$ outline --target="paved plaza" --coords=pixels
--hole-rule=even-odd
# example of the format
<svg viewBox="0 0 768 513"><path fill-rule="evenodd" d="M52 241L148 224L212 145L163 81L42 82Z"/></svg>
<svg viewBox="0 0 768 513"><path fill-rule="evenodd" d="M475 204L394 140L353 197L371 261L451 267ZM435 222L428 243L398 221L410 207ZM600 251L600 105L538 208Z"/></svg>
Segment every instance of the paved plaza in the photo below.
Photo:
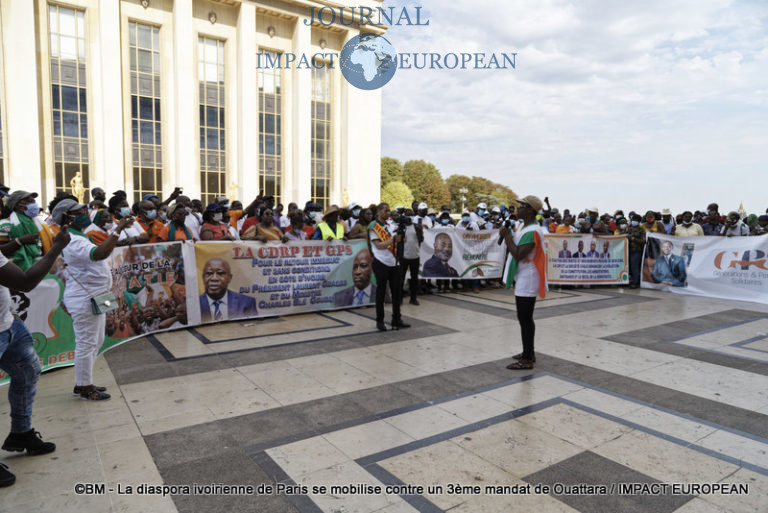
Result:
<svg viewBox="0 0 768 513"><path fill-rule="evenodd" d="M496 289L422 297L420 306L403 306L410 329L380 333L375 329L373 308L226 323L151 336L122 345L97 360L95 384L108 386L113 399L105 403L81 401L71 396L73 369L44 373L39 384L33 426L59 447L54 453L33 458L4 452L0 457L18 477L15 485L0 490L0 511L27 512L381 512L546 512L763 513L768 511L768 305L602 287L554 290L536 307L536 369L516 372L504 368L521 347L512 291ZM172 496L138 494L141 485L187 485ZM104 494L75 495L77 483L106 484ZM252 485L253 495L241 489L194 489L194 485ZM8 424L8 402L2 398L0 417Z"/></svg>

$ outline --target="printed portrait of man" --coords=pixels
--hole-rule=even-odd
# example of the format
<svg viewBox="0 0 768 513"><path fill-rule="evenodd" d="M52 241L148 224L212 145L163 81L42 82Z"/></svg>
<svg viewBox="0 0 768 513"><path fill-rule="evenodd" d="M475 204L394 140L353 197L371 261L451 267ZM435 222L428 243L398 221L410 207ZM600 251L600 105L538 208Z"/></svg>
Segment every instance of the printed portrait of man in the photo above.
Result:
<svg viewBox="0 0 768 513"><path fill-rule="evenodd" d="M228 263L220 258L212 258L205 263L201 276L205 291L200 297L201 322L216 321L255 316L257 312L255 298L228 290L232 277L231 269Z"/></svg>
<svg viewBox="0 0 768 513"><path fill-rule="evenodd" d="M434 255L424 263L422 273L423 277L433 277L437 278L452 277L458 277L458 272L448 264L453 252L453 246L451 237L446 233L440 233L435 236L434 245Z"/></svg>
<svg viewBox="0 0 768 513"><path fill-rule="evenodd" d="M572 255L568 248L568 240L566 239L564 240L563 239L562 250L559 251L558 257L561 258L571 258Z"/></svg>
<svg viewBox="0 0 768 513"><path fill-rule="evenodd" d="M586 255L587 258L598 258L599 254L596 249L596 244L597 244L595 240L592 240L590 244L590 250Z"/></svg>
<svg viewBox="0 0 768 513"><path fill-rule="evenodd" d="M572 253L571 257L574 258L586 258L587 255L584 252L584 244L583 240L579 240L578 243L578 248L576 252Z"/></svg>
<svg viewBox="0 0 768 513"><path fill-rule="evenodd" d="M676 287L682 287L686 286L687 274L685 259L680 256L672 254L673 246L673 242L665 240L661 244L661 253L655 261L651 276L654 282Z"/></svg>
<svg viewBox="0 0 768 513"><path fill-rule="evenodd" d="M610 257L609 246L610 248L610 242L606 239L603 243L603 250L601 254L600 252L600 258L603 259L609 259Z"/></svg>
<svg viewBox="0 0 768 513"><path fill-rule="evenodd" d="M373 257L370 249L363 249L354 257L352 273L353 285L334 294L334 306L338 307L370 304L375 300L376 286L371 282Z"/></svg>

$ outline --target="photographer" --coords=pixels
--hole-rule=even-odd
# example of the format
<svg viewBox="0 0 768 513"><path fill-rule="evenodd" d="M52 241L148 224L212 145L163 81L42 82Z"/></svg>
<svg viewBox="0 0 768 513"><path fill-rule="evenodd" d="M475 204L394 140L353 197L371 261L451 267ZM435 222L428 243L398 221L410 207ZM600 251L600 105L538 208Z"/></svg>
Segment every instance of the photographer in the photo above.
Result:
<svg viewBox="0 0 768 513"><path fill-rule="evenodd" d="M400 273L396 256L397 246L402 247L405 237L402 232L393 234L387 222L391 212L388 203L380 203L377 208L377 215L369 230L369 237L374 258L373 269L377 284L376 293L376 315L377 329L381 331L388 331L384 322L384 306L387 284L390 288L392 293L392 304L393 314L391 326L393 330L410 327L410 325L403 322L400 315Z"/></svg>
<svg viewBox="0 0 768 513"><path fill-rule="evenodd" d="M405 225L405 236L404 249L401 261L401 291L405 282L406 276L410 270L409 292L411 305L419 305L417 296L420 292L418 273L420 264L420 246L424 239L422 219L417 217L414 221L413 210L407 209L400 218L400 224ZM403 299L401 296L401 303Z"/></svg>

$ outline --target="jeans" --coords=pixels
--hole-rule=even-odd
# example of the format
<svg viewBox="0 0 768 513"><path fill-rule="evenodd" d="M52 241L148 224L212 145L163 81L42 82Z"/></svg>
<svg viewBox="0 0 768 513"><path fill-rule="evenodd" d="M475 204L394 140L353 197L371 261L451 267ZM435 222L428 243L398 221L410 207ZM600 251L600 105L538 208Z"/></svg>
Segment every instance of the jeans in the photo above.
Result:
<svg viewBox="0 0 768 513"><path fill-rule="evenodd" d="M522 354L522 358L528 360L532 360L534 356L534 346L535 324L533 318L536 297L527 297L515 296L518 321L520 322L523 349Z"/></svg>
<svg viewBox="0 0 768 513"><path fill-rule="evenodd" d="M384 318L384 304L386 293L388 283L392 294L392 301L393 315L392 320L394 325L401 320L400 311L400 298L401 294L400 285L400 269L396 266L387 266L374 258L373 263L373 270L376 281L376 322L383 322Z"/></svg>
<svg viewBox="0 0 768 513"><path fill-rule="evenodd" d="M36 387L41 371L39 360L33 346L33 340L24 323L15 318L9 329L0 333L0 368L6 372L11 379L8 392L8 397L11 413L11 433L21 433L31 430L31 420L33 403L36 392Z"/></svg>
<svg viewBox="0 0 768 513"><path fill-rule="evenodd" d="M417 295L420 291L419 285L418 272L420 262L420 258L412 259L407 259L403 258L401 262L401 271L402 275L401 284L401 291L405 282L406 276L410 270L409 292L411 300L417 300Z"/></svg>

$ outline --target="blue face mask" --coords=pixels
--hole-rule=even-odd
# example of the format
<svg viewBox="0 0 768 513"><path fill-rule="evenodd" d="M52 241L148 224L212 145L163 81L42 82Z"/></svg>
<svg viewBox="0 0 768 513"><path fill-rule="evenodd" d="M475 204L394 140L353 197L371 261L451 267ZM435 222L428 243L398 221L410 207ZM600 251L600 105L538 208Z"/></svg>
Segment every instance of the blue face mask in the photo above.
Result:
<svg viewBox="0 0 768 513"><path fill-rule="evenodd" d="M448 225L450 221L450 220L446 218L443 218L439 221L444 225Z"/></svg>
<svg viewBox="0 0 768 513"><path fill-rule="evenodd" d="M431 214L427 216L434 222L436 218L436 216L437 215Z"/></svg>
<svg viewBox="0 0 768 513"><path fill-rule="evenodd" d="M156 210L153 209L146 212L146 217L149 219L154 219L157 217L157 213Z"/></svg>
<svg viewBox="0 0 768 513"><path fill-rule="evenodd" d="M362 209L355 209L352 211L353 217L357 218L358 217L359 217L361 210Z"/></svg>
<svg viewBox="0 0 768 513"><path fill-rule="evenodd" d="M634 227L639 226L640 223L637 221L632 221L631 220L630 225Z"/></svg>
<svg viewBox="0 0 768 513"><path fill-rule="evenodd" d="M464 223L468 223L470 221L470 217L468 216L462 216L462 220Z"/></svg>
<svg viewBox="0 0 768 513"><path fill-rule="evenodd" d="M483 216L485 214L486 210L484 209L479 209L478 211L478 215L481 216Z"/></svg>
<svg viewBox="0 0 768 513"><path fill-rule="evenodd" d="M119 212L120 212L121 217L126 217L130 216L131 212L131 211L130 207L121 207Z"/></svg>
<svg viewBox="0 0 768 513"><path fill-rule="evenodd" d="M24 212L26 216L30 218L36 218L40 211L40 207L34 202L32 202L27 205Z"/></svg>

